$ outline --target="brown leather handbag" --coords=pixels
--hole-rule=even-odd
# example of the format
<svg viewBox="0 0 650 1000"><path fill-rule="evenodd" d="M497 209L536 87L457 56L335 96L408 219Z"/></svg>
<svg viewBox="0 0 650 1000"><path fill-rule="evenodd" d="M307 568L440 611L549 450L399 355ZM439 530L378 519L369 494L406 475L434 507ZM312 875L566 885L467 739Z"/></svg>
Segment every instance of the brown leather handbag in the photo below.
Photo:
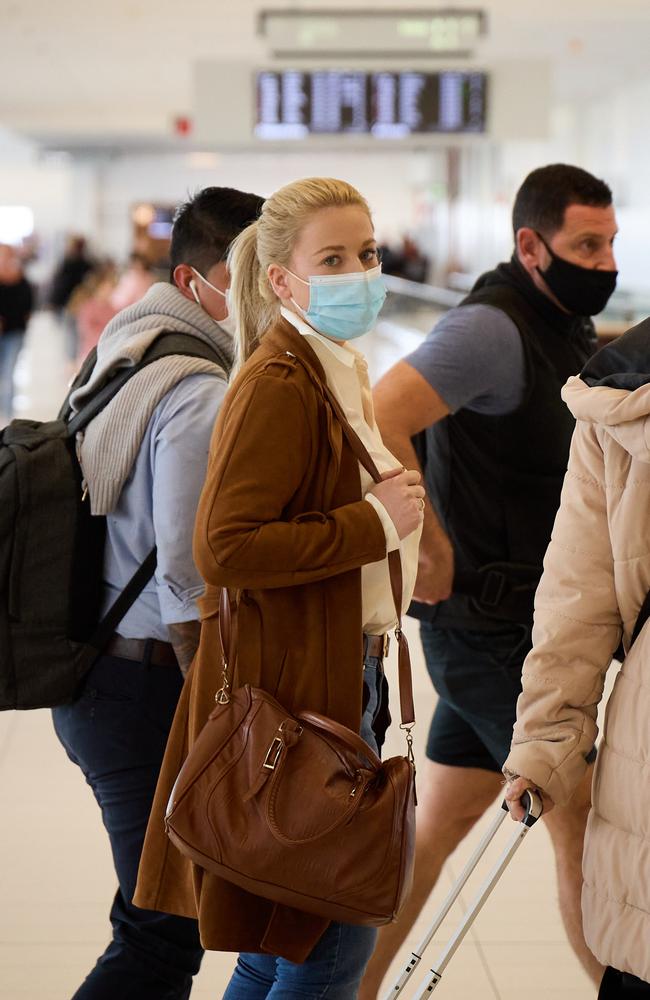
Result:
<svg viewBox="0 0 650 1000"><path fill-rule="evenodd" d="M382 761L357 733L316 712L289 712L265 691L246 685L231 693L228 673L237 647L228 594L223 591L219 619L223 661L223 685L215 696L216 706L191 749L172 790L166 813L166 831L177 849L201 867L254 894L329 919L374 927L395 920L410 891L413 870L415 821L415 775L411 731L415 721L408 645L401 629L402 572L399 551L389 553L391 585L396 608L401 718L407 741L407 754ZM378 483L382 477L325 384L318 382L336 413L352 449Z"/></svg>

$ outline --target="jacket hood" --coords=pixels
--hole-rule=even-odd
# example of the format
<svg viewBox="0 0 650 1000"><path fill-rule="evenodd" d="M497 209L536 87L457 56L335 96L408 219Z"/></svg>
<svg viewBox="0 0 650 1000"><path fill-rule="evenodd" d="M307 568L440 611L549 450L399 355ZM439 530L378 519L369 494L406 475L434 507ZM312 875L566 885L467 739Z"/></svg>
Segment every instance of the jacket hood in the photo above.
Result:
<svg viewBox="0 0 650 1000"><path fill-rule="evenodd" d="M587 364L579 376L571 377L562 390L562 397L576 419L599 425L635 458L650 464L650 318L599 351Z"/></svg>

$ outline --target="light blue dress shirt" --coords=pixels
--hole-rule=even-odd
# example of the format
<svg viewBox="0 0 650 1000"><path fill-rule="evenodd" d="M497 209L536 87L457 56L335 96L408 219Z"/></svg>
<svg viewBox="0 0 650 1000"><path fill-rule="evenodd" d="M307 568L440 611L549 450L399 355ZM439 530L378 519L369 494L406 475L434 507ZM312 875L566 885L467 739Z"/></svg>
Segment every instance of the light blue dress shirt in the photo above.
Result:
<svg viewBox="0 0 650 1000"><path fill-rule="evenodd" d="M211 435L227 386L223 378L208 373L187 376L165 395L152 414L133 468L114 511L108 516L104 566L105 595L104 612L111 605L153 547L157 546L157 568L154 576L117 628L118 633L127 638L169 640L168 624L198 620L197 599L205 588L192 559L192 543L196 510L205 478Z"/></svg>

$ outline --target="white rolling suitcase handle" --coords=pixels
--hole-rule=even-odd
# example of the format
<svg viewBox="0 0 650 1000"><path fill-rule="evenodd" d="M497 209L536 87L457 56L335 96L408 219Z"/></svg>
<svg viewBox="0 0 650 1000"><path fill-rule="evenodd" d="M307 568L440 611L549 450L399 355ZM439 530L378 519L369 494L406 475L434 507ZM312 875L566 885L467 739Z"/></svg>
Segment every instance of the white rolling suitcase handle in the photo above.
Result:
<svg viewBox="0 0 650 1000"><path fill-rule="evenodd" d="M527 790L522 797L526 804L526 811L505 850L481 887L462 923L446 946L438 961L421 985L413 1000L423 1000L431 994L441 979L445 969L469 930L478 914L529 830L542 814L542 799L534 792ZM392 1000L400 995L419 964L426 949L479 862L508 813L507 805L504 801L498 814L473 853L437 914L425 937L413 953L397 982L386 995L385 1000Z"/></svg>

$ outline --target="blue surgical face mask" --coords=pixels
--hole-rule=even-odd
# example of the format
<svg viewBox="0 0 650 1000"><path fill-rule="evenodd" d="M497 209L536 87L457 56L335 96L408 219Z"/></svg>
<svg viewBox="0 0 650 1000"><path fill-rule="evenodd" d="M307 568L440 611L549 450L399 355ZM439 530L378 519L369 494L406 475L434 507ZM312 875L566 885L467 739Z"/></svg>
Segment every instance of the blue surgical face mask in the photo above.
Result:
<svg viewBox="0 0 650 1000"><path fill-rule="evenodd" d="M341 340L352 340L372 330L387 295L380 265L367 271L327 275L311 275L307 281L288 271L294 278L309 286L309 306L304 310L291 298L294 305L314 329L327 336Z"/></svg>

